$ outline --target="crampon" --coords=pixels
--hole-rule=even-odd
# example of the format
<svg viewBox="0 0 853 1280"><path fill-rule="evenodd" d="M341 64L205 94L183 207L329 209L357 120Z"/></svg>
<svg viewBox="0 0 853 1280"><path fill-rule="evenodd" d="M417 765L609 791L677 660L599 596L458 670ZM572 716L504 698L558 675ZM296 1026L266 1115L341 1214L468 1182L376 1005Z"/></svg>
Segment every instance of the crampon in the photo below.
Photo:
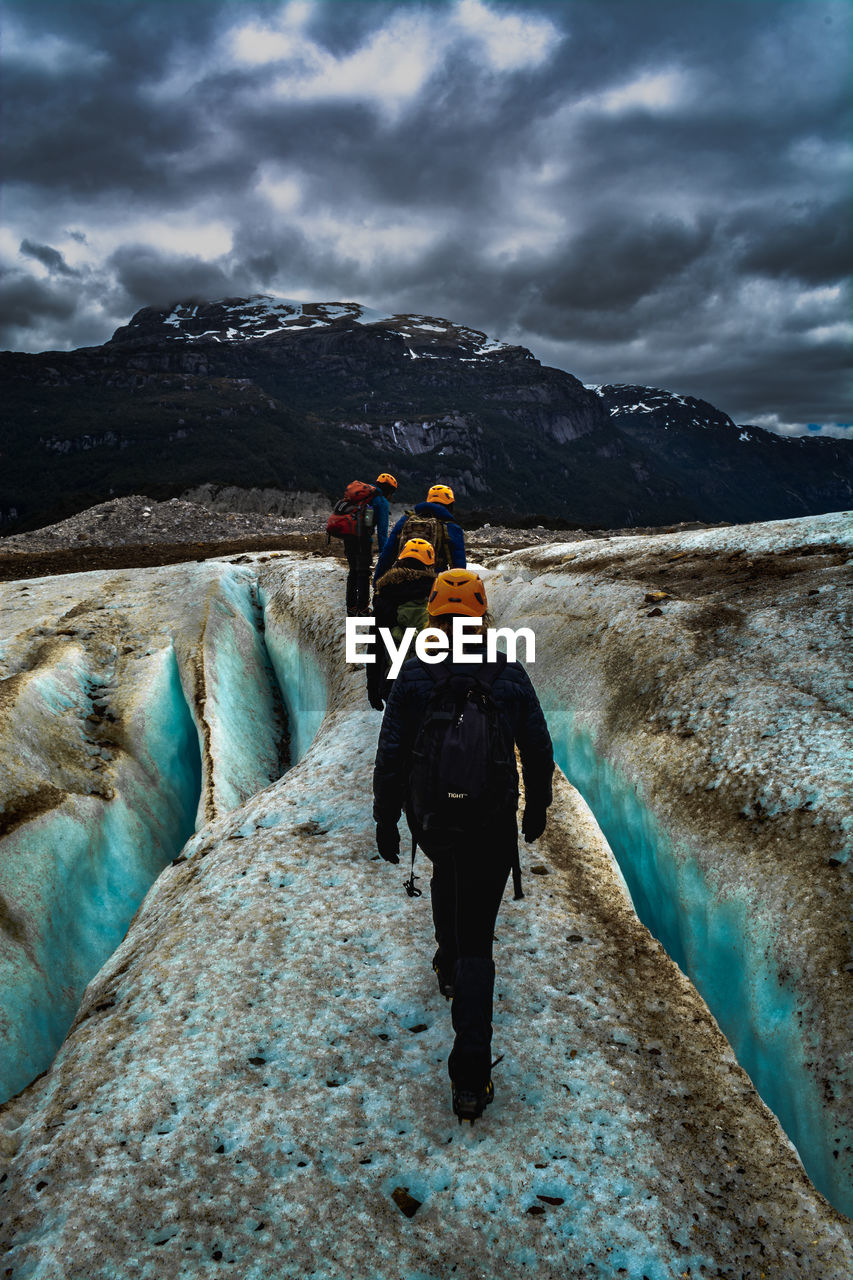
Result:
<svg viewBox="0 0 853 1280"><path fill-rule="evenodd" d="M460 1125L464 1120L473 1125L474 1121L482 1115L485 1107L493 1101L494 1095L494 1088L491 1079L484 1088L478 1091L472 1091L457 1089L456 1084L452 1085L452 1097L454 1114L458 1117Z"/></svg>

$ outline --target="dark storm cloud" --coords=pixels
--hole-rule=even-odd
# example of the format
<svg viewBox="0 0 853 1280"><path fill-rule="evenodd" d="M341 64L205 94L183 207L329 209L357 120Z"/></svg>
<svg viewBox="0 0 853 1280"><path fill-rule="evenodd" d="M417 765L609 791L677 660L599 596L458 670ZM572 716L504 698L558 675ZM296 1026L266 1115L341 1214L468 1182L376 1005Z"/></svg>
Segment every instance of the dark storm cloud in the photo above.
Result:
<svg viewBox="0 0 853 1280"><path fill-rule="evenodd" d="M784 404L792 421L804 424L811 420L827 423L839 422L837 387L845 383L850 361L849 342L836 341L810 347L791 342L773 343L772 358L757 359L743 351L740 355L732 348L723 371L734 403L770 404ZM708 373L700 369L692 370L688 364L682 375L688 382L700 382ZM746 423L751 420L749 415L739 415L739 420Z"/></svg>
<svg viewBox="0 0 853 1280"><path fill-rule="evenodd" d="M256 290L448 315L515 342L591 381L653 382L704 396L743 421L761 417L797 422L846 417L839 364L847 343L849 249L847 5L811 0L627 3L623 0L489 0L225 2L6 0L5 168L17 242L44 274L12 273L14 330L19 345L102 340L138 306ZM71 272L80 273L76 307L67 313Z"/></svg>
<svg viewBox="0 0 853 1280"><path fill-rule="evenodd" d="M146 201L157 201L183 193L192 177L177 162L200 147L208 131L191 101L180 112L162 110L147 100L137 84L122 73L123 67L104 66L100 61L88 67L63 71L61 66L5 77L4 106L7 119L14 119L17 127L4 137L5 170L21 183L75 196L84 202L117 192L130 193Z"/></svg>
<svg viewBox="0 0 853 1280"><path fill-rule="evenodd" d="M146 306L164 307L179 300L196 300L233 294L240 291L240 284L235 282L234 277L215 264L186 255L168 255L144 245L126 245L111 255L106 264L133 310Z"/></svg>
<svg viewBox="0 0 853 1280"><path fill-rule="evenodd" d="M2 306L4 323L12 328L38 327L45 319L67 321L74 312L76 301L73 291L68 289L62 290L52 287L45 282L23 274L16 276L7 276L0 284L0 302Z"/></svg>
<svg viewBox="0 0 853 1280"><path fill-rule="evenodd" d="M658 290L666 279L687 269L706 249L711 235L706 229L690 227L658 214L646 223L612 219L587 228L567 245L554 274L541 296L546 305L558 308L562 305L597 311L629 307L642 297Z"/></svg>
<svg viewBox="0 0 853 1280"><path fill-rule="evenodd" d="M750 219L744 215L731 221L730 230L736 236L742 232L747 245L740 259L740 268L764 275L798 279L812 285L832 283L850 276L853 271L853 237L851 227L849 202L840 200L823 205L817 199L803 199L785 211L777 211L775 221L767 224L763 234L759 230L765 217L764 210L754 210Z"/></svg>
<svg viewBox="0 0 853 1280"><path fill-rule="evenodd" d="M76 289L39 279L24 272L6 272L0 282L0 345L1 349L22 350L59 348L63 345L50 338L51 333L73 331L75 316L79 308L79 299Z"/></svg>
<svg viewBox="0 0 853 1280"><path fill-rule="evenodd" d="M19 251L23 256L30 257L40 262L52 273L73 277L79 276L80 273L69 267L61 253L47 245L38 245L25 238L21 243Z"/></svg>

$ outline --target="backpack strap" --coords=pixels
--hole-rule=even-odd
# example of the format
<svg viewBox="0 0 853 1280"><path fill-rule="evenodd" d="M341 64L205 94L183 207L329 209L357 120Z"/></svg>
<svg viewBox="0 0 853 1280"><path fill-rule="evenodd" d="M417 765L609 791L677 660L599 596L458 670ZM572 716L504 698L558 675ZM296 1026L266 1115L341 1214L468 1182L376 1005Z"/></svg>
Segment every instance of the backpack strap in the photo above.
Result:
<svg viewBox="0 0 853 1280"><path fill-rule="evenodd" d="M450 654L442 663L424 663L421 659L421 665L436 685L449 680L464 673L450 670ZM497 650L496 654L494 668L483 672L478 663L470 665L479 667L475 678L490 688L508 663L505 653Z"/></svg>
<svg viewBox="0 0 853 1280"><path fill-rule="evenodd" d="M440 540L442 544L442 554L448 568L452 568L452 546L447 527L447 520L439 519L440 533ZM435 552L438 554L438 547Z"/></svg>
<svg viewBox="0 0 853 1280"><path fill-rule="evenodd" d="M479 677L484 684L491 688L497 678L501 673L507 664L507 659L505 654L496 650L494 670L493 668Z"/></svg>

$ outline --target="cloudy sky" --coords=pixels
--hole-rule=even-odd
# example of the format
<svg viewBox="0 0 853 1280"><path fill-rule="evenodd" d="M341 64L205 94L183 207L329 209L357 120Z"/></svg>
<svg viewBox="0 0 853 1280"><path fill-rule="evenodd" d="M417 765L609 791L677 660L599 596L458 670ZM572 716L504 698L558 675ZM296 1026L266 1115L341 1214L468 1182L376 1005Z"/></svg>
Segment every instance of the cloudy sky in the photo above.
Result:
<svg viewBox="0 0 853 1280"><path fill-rule="evenodd" d="M704 397L742 422L785 431L849 434L850 276L851 0L289 0L2 0L3 198L0 261L4 349L45 350L101 343L141 306L259 292L445 316L530 348L543 362L567 369L586 382L637 382Z"/></svg>

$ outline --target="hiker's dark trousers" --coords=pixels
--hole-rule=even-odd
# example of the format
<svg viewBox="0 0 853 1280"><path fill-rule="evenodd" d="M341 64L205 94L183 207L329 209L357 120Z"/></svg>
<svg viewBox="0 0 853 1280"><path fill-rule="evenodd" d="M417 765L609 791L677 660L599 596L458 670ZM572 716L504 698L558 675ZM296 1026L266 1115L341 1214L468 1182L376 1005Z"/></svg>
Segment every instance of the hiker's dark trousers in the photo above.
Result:
<svg viewBox="0 0 853 1280"><path fill-rule="evenodd" d="M431 899L441 972L453 977L454 993L451 1010L455 1039L448 1063L449 1075L459 1089L480 1091L490 1079L494 967L492 952L494 928L518 840L514 816L510 822L482 830L443 849L432 845L426 834L420 844L432 862Z"/></svg>
<svg viewBox="0 0 853 1280"><path fill-rule="evenodd" d="M363 537L345 536L342 540L349 567L346 588L346 609L349 616L365 613L369 609L370 599L370 577L372 553L372 537Z"/></svg>

